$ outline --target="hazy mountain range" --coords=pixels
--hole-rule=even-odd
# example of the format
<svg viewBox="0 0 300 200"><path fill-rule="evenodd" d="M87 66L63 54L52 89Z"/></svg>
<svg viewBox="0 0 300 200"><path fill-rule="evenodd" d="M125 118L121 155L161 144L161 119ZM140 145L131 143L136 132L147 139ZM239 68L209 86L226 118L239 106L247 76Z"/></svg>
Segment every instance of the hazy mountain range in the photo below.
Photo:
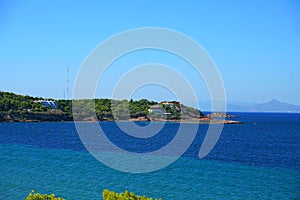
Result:
<svg viewBox="0 0 300 200"><path fill-rule="evenodd" d="M227 105L227 111L232 112L300 112L300 106L296 105L289 104L284 102L281 102L275 99L265 103L236 102L228 102ZM204 101L206 102L202 102L202 110L210 110L210 102Z"/></svg>

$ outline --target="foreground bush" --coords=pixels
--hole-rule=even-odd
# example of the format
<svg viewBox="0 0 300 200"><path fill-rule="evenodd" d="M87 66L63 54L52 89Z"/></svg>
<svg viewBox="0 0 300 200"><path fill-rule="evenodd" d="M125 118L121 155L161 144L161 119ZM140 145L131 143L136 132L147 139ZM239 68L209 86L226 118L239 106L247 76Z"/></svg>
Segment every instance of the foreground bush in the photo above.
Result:
<svg viewBox="0 0 300 200"><path fill-rule="evenodd" d="M152 198L148 198L144 196L138 196L133 193L134 192L128 192L127 190L123 193L117 193L113 191L108 191L110 190L105 189L102 193L103 200L152 200ZM160 199L155 199L158 200L162 200Z"/></svg>
<svg viewBox="0 0 300 200"><path fill-rule="evenodd" d="M64 199L59 197L55 197L55 195L54 194L46 195L48 194L43 194L35 193L35 192L33 189L29 194L25 200L66 200Z"/></svg>
<svg viewBox="0 0 300 200"><path fill-rule="evenodd" d="M105 189L102 193L103 200L152 200L152 198L148 198L144 196L138 196L136 195L132 192L128 192L127 190L123 193L117 193L113 191L108 191L110 190ZM57 197L56 198L54 194L47 195L49 194L43 194L35 193L35 191L33 189L26 198L25 200L66 200L63 198ZM155 199L158 200L162 200L161 198L159 199Z"/></svg>

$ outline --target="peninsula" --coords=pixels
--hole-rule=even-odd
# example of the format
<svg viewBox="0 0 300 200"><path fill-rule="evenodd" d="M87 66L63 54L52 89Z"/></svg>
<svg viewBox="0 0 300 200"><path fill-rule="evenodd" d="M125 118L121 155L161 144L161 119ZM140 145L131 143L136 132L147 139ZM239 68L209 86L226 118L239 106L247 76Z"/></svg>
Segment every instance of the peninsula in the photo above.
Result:
<svg viewBox="0 0 300 200"><path fill-rule="evenodd" d="M156 102L145 99L137 100L123 100L101 99L94 99L90 100L86 99L79 100L45 99L40 97L36 97L20 95L9 92L0 92L0 122L29 122L52 121L71 121L75 120L84 121L164 121L179 122L202 123L208 124L211 123L238 124L242 122L231 120L223 120L215 118L219 114L209 115L205 115L199 110L182 104L176 101L172 101ZM75 105L75 109L71 108Z"/></svg>

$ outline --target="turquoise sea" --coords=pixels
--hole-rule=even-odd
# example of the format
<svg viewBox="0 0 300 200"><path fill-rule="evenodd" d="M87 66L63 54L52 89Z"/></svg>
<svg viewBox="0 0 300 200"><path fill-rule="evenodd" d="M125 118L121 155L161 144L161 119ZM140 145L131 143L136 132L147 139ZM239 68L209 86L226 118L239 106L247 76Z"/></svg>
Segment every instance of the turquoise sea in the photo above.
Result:
<svg viewBox="0 0 300 200"><path fill-rule="evenodd" d="M74 124L70 122L28 123L0 123L0 200L13 200L24 199L32 189L42 193L54 193L58 196L68 199L101 199L102 190L106 188L119 192L126 190L132 191L139 195L144 195L152 197L161 197L165 199L300 199L300 114L264 113L233 113L239 116L238 120L246 123L241 125L225 125L220 139L215 147L205 159L199 159L198 154L200 146L207 129L207 125L201 125L193 143L183 156L175 162L167 167L154 172L138 174L119 172L104 165L94 158L83 146L77 134ZM161 134L146 140L138 140L120 132L115 123L109 122L101 122L109 138L122 148L134 151L149 151L168 143L177 131L178 123L167 123Z"/></svg>

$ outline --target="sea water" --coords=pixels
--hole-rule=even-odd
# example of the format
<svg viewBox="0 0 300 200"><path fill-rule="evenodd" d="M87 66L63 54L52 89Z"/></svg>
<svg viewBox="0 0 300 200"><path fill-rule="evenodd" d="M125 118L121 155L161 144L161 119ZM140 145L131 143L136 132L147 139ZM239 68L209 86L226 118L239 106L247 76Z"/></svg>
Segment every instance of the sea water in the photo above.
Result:
<svg viewBox="0 0 300 200"><path fill-rule="evenodd" d="M24 199L32 189L41 193L52 193L67 199L102 199L101 194L105 188L119 192L127 190L132 191L139 195L145 195L151 197L159 197L166 199L300 199L300 114L264 113L233 113L240 117L235 119L246 123L239 125L225 125L219 140L214 148L205 159L198 159L198 153L209 125L200 125L198 133L189 149L174 163L160 170L148 173L137 174L121 172L106 166L94 158L86 149L79 138L74 123L70 122L16 123L0 123L0 200ZM110 140L123 149L135 152L148 152L162 147L172 140L178 129L179 123L166 123L161 133L147 139L138 139L123 133L114 122L99 122ZM137 125L146 126L146 122L142 122Z"/></svg>

